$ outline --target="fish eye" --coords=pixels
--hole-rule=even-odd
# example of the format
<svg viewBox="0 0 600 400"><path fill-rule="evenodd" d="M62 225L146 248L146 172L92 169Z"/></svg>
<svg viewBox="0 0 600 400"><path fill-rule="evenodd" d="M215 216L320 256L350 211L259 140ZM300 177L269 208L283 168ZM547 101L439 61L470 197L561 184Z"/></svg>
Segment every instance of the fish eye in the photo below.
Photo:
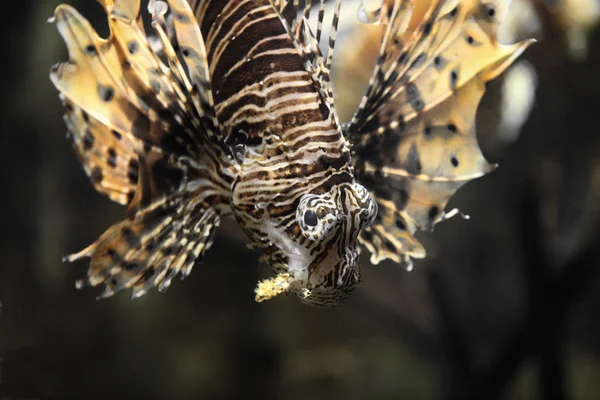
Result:
<svg viewBox="0 0 600 400"><path fill-rule="evenodd" d="M296 219L301 229L304 236L316 240L323 238L330 234L334 229L338 222L335 204L327 196L323 195L307 194L302 197L299 203L296 213Z"/></svg>
<svg viewBox="0 0 600 400"><path fill-rule="evenodd" d="M318 217L317 213L313 210L308 209L304 214L304 222L307 226L314 227L318 224Z"/></svg>

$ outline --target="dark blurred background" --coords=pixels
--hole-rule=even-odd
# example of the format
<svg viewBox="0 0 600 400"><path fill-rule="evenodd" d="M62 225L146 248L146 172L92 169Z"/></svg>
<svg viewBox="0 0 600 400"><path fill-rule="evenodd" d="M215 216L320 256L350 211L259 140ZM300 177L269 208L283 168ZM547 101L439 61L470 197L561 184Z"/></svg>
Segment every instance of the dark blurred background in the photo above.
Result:
<svg viewBox="0 0 600 400"><path fill-rule="evenodd" d="M6 53L1 83L5 97L0 110L2 161L0 281L0 399L122 398L207 399L261 398L266 399L600 399L600 31L597 27L599 3L595 0L514 1L501 37L508 42L535 36L538 40L503 77L492 84L481 105L477 123L480 143L489 161L501 164L498 170L465 186L450 202L472 217L467 221L456 218L438 225L434 233L419 234L429 254L410 273L389 262L373 267L364 254L363 283L347 303L332 309L310 309L291 296L259 304L254 302L255 283L272 273L256 261L258 254L244 248L245 240L234 221L223 222L213 249L185 282L176 281L165 295L155 292L130 302L127 292L102 302L94 299L101 289L75 290L74 281L86 274L86 263L61 264L61 256L85 247L123 214L122 209L94 191L66 140L61 107L47 73L52 64L67 59L65 47L54 26L45 22L60 0L22 1L0 23ZM375 51L377 33L354 25L357 2L348 1L349 17L343 18L335 81L341 115L346 119L362 94ZM101 7L91 0L70 0L103 34L107 31Z"/></svg>

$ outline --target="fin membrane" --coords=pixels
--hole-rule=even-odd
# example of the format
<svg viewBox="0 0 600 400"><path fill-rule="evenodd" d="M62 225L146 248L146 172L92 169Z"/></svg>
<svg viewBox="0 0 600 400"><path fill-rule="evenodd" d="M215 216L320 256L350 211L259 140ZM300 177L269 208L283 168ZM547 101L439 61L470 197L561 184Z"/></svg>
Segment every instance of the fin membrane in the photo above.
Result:
<svg viewBox="0 0 600 400"><path fill-rule="evenodd" d="M139 297L155 286L166 290L175 274L188 275L194 264L210 246L219 217L216 207L222 202L228 202L228 183L218 173L219 164L224 160L226 148L216 137L217 126L203 41L193 13L186 0L151 1L152 25L159 39L152 45L143 27L140 10L140 0L100 0L109 19L110 35L107 39L100 38L89 22L70 6L62 5L57 8L53 19L68 48L70 61L54 65L49 76L60 93L70 138L77 155L95 188L115 201L128 206L126 219L110 228L87 249L65 258L70 262L85 257L91 258L88 276L78 286L106 284L105 297L125 288L133 288L133 297ZM172 18L164 19L169 7ZM173 30L170 38L165 31Z"/></svg>
<svg viewBox="0 0 600 400"><path fill-rule="evenodd" d="M157 285L161 291L168 288L173 277L179 273L184 277L188 276L193 266L211 245L215 229L219 223L219 215L215 208L220 199L214 192L214 183L198 181L193 190L188 189L186 177L189 173L200 174L201 170L190 171L190 167L175 157L166 157L158 151L152 150L139 158L139 176L134 198L130 202L126 219L112 226L95 242L79 253L66 257L66 261L75 261L87 256L91 259L87 279L78 282L78 287L95 286L103 283L107 286L101 298L108 297L123 289L133 288L133 298L141 296Z"/></svg>
<svg viewBox="0 0 600 400"><path fill-rule="evenodd" d="M77 282L77 287L105 285L105 290L99 298L106 298L123 289L133 288L132 298L140 297L156 286L163 292L170 286L172 278L179 273L184 277L189 275L194 265L211 246L215 230L219 223L219 218L214 208L205 209L202 204L182 195L160 199L121 222L112 226L93 244L79 253L67 257L66 260L72 262L84 257L91 257L87 279Z"/></svg>
<svg viewBox="0 0 600 400"><path fill-rule="evenodd" d="M500 74L521 54L531 41L510 45L501 45L496 38L497 27L506 11L506 2L473 0L432 1L428 8L422 8L414 15L412 2L404 0L386 0L379 11L365 14L367 21L386 25L379 57L368 88L354 117L344 130L353 145L353 160L356 178L371 191L378 201L380 213L375 223L360 237L361 243L372 252L372 262L390 259L411 266L409 257L422 258L425 252L413 236L417 229L432 230L435 224L453 215L457 211L443 212L448 200L464 184L493 170L494 166L485 160L478 145L475 132L475 118L478 105L485 91L486 83Z"/></svg>

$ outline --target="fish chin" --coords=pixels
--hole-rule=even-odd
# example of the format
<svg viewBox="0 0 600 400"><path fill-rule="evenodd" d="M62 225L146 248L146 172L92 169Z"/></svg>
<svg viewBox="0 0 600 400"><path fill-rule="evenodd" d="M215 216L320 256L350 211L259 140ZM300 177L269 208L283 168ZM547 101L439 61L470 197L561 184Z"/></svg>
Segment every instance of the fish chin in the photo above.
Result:
<svg viewBox="0 0 600 400"><path fill-rule="evenodd" d="M308 265L310 264L310 260L307 256L309 255L307 253L306 256L301 256L291 255L293 256L288 255L288 271L295 281L306 281L308 277Z"/></svg>
<svg viewBox="0 0 600 400"><path fill-rule="evenodd" d="M298 283L293 288L293 292L300 300L300 301L306 305L318 307L329 307L336 306L344 302L348 298L349 294L354 290L354 285L343 287L325 287L321 286L310 290L305 287L301 287Z"/></svg>
<svg viewBox="0 0 600 400"><path fill-rule="evenodd" d="M321 307L326 306L333 306L339 304L345 300L352 289L353 283L341 286L337 285L326 287L322 285L328 274L335 268L340 268L340 258L333 248L326 258L316 267L309 276L309 266L313 264L314 258L306 248L290 238L286 233L273 223L268 220L266 228L269 241L281 251L287 258L287 265L288 281L290 289L304 304ZM352 273L357 266L357 252L350 252L344 263L344 273Z"/></svg>

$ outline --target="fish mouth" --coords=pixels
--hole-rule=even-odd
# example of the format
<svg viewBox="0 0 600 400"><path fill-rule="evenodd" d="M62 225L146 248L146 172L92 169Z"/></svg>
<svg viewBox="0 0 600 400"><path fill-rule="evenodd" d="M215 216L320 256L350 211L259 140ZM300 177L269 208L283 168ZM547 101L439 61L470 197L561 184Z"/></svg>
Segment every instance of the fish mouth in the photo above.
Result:
<svg viewBox="0 0 600 400"><path fill-rule="evenodd" d="M341 256L330 251L318 257L308 264L305 258L291 257L288 261L288 272L280 273L277 277L261 282L256 290L258 301L263 301L282 293L288 293L293 294L301 300L304 304L317 307L330 307L339 305L348 297L353 290L355 285L361 282L359 271L358 251L347 251Z"/></svg>
<svg viewBox="0 0 600 400"><path fill-rule="evenodd" d="M358 251L347 251L343 256L335 255L327 255L319 260L315 260L308 268L307 280L304 286L310 290L321 288L323 290L334 290L348 286L359 281L359 273L360 265L358 261Z"/></svg>

